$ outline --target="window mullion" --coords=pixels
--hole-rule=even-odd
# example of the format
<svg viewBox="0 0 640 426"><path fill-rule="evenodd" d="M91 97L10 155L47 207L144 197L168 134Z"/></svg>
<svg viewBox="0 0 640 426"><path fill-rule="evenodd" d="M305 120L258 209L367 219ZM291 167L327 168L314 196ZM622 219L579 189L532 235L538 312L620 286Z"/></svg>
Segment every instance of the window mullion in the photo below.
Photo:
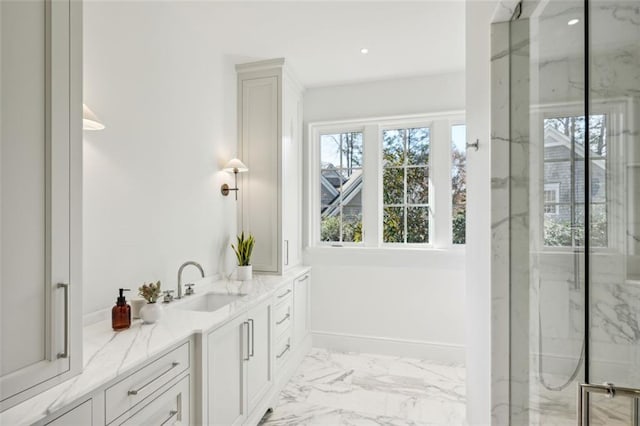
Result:
<svg viewBox="0 0 640 426"><path fill-rule="evenodd" d="M381 177L382 173L381 160L381 142L380 137L381 133L377 124L369 124L364 127L363 142L364 151L363 160L363 180L362 209L363 220L362 224L363 230L363 242L366 247L378 247L381 241L381 222L382 206Z"/></svg>

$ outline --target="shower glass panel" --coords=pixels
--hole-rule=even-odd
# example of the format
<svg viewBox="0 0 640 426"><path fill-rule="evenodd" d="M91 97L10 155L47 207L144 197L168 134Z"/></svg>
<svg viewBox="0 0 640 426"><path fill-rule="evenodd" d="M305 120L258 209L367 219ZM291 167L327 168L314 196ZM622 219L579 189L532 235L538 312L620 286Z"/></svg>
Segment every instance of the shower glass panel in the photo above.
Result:
<svg viewBox="0 0 640 426"><path fill-rule="evenodd" d="M591 181L590 220L588 319L589 323L588 382L595 384L609 382L621 387L640 388L640 226L640 126L638 102L640 98L640 0L597 1L589 0L588 72L588 106L591 117L599 114L603 119L590 125L589 152ZM592 395L589 402L591 425L629 425L631 420L631 399L619 397L609 399Z"/></svg>
<svg viewBox="0 0 640 426"><path fill-rule="evenodd" d="M519 14L509 23L510 239L510 424L515 425L575 425L577 420L577 397L580 384L610 382L617 386L640 388L640 4L639 0L573 1L556 0L538 1L523 1ZM633 421L631 398L605 398L594 393L587 402L590 425L628 425Z"/></svg>
<svg viewBox="0 0 640 426"><path fill-rule="evenodd" d="M538 4L529 17L512 21L510 27L510 81L511 177L511 215L521 218L511 222L511 425L575 424L577 386L584 381L585 330L584 326L585 286L585 138L587 125L585 106L585 59L584 28L585 14L583 1L551 1Z"/></svg>

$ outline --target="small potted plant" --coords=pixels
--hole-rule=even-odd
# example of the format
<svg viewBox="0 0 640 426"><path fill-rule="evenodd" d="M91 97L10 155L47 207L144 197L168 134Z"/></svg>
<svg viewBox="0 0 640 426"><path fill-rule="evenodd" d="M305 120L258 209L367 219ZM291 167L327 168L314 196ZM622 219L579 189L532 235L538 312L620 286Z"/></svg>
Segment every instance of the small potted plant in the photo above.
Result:
<svg viewBox="0 0 640 426"><path fill-rule="evenodd" d="M241 281L252 280L252 272L251 257L255 242L254 238L250 233L245 240L245 233L243 231L237 238L237 245L231 245L236 255L238 264L237 271L237 279Z"/></svg>
<svg viewBox="0 0 640 426"><path fill-rule="evenodd" d="M161 295L161 282L158 280L156 284L152 283L146 284L146 283L139 287L139 295L145 299L147 303L140 310L140 317L145 323L150 324L155 323L162 316L162 307L157 302Z"/></svg>

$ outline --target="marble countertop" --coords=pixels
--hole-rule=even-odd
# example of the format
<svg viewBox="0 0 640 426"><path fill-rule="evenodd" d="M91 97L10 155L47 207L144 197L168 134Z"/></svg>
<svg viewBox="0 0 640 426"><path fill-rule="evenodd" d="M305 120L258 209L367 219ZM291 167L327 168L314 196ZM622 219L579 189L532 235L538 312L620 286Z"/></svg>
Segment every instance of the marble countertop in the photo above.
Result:
<svg viewBox="0 0 640 426"><path fill-rule="evenodd" d="M227 280L211 281L204 280L198 283L197 294L188 298L184 303L206 293L233 294L245 294L247 295L213 312L201 312L178 309L182 301L176 301L164 306L163 317L156 324L143 324L141 320L133 320L130 329L117 332L112 330L110 321L101 321L83 328L83 373L7 410L0 414L0 425L15 425L31 424L95 391L120 375L143 365L146 360L159 354L194 334L207 332L221 326L270 296L280 285L310 270L309 266L294 267L282 276L255 276L252 281L243 282Z"/></svg>

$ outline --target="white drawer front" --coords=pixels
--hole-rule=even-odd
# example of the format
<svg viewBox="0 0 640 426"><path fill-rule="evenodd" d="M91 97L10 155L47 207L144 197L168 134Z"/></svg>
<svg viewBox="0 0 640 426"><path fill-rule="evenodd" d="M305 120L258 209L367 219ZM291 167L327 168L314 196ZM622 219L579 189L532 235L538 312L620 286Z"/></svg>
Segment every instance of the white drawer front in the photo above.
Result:
<svg viewBox="0 0 640 426"><path fill-rule="evenodd" d="M190 359L189 348L189 341L148 365L144 367L105 390L106 423L109 423L136 405L179 374L189 368Z"/></svg>
<svg viewBox="0 0 640 426"><path fill-rule="evenodd" d="M60 416L50 422L46 423L47 426L86 426L92 424L92 400L88 400L80 405Z"/></svg>
<svg viewBox="0 0 640 426"><path fill-rule="evenodd" d="M287 297L285 301L284 301L275 308L274 313L274 335L277 341L281 336L286 330L290 328L292 321L292 297Z"/></svg>
<svg viewBox="0 0 640 426"><path fill-rule="evenodd" d="M188 375L151 401L130 417L119 424L122 425L133 426L146 425L180 425L185 426L190 424L190 414L189 410L190 398L190 376Z"/></svg>

